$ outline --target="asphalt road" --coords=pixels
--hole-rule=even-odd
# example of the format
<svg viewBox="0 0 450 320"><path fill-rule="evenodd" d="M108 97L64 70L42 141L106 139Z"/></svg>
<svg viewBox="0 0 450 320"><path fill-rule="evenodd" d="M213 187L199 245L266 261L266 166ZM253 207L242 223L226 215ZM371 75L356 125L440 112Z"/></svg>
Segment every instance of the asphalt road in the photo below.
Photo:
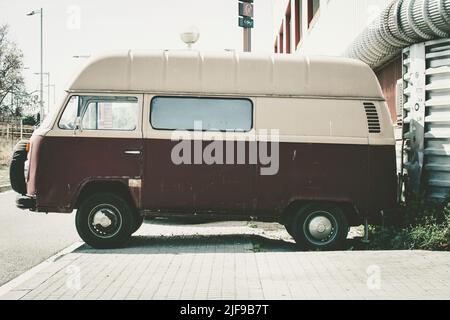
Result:
<svg viewBox="0 0 450 320"><path fill-rule="evenodd" d="M0 286L18 276L73 243L80 240L75 229L74 214L53 214L35 213L18 209L15 206L15 201L16 193L9 191L10 192L0 193Z"/></svg>

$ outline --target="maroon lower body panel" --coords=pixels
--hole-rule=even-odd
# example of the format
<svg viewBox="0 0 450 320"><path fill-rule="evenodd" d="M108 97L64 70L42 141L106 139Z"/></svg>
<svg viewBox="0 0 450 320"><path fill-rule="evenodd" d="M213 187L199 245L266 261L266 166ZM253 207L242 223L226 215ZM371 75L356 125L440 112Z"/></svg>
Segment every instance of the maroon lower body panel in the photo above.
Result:
<svg viewBox="0 0 450 320"><path fill-rule="evenodd" d="M253 216L269 220L279 218L285 209L292 201L303 200L331 201L348 203L356 207L362 217L370 217L372 221L379 221L381 209L394 207L396 196L395 146L381 146L304 143L279 143L278 172L273 175L261 175L261 169L270 165L263 165L259 160L257 164L249 164L249 156L250 144L246 143L246 164L237 164L237 146L234 150L235 164L194 164L194 155L191 153L190 164L174 164L171 158L171 152L178 142L174 141L149 139L145 141L145 158L142 208L154 212L213 214L225 215L229 218L236 216ZM223 146L223 159L227 159L227 148ZM203 142L203 151L210 142ZM195 149L193 145L191 141L191 150ZM353 223L361 223L361 219Z"/></svg>
<svg viewBox="0 0 450 320"><path fill-rule="evenodd" d="M142 139L95 138L74 136L72 137L43 137L39 144L37 169L33 179L35 187L28 185L29 190L36 189L37 203L37 210L42 211L71 212L82 187L88 183L97 180L122 182L128 186L128 178L142 177L142 159L137 155L126 155L125 150L142 150Z"/></svg>
<svg viewBox="0 0 450 320"><path fill-rule="evenodd" d="M367 209L369 216L372 216L372 223L381 223L381 217L378 213L382 210L389 211L396 208L397 204L397 182L396 155L395 146L371 146L369 149L369 170L368 181L369 189Z"/></svg>
<svg viewBox="0 0 450 320"><path fill-rule="evenodd" d="M250 144L245 142L245 164L238 164L237 148L234 144L233 155L227 154L227 147L223 147L223 164L218 164L194 163L194 147L192 147L191 164L174 164L171 154L177 141L154 139L134 139L67 137L47 137L39 139L39 150L32 151L33 161L38 158L38 164L30 163L30 179L28 190L36 190L38 211L70 212L83 185L90 181L101 180L106 181L110 180L121 181L128 186L128 179L142 179L142 185L136 205L140 209L153 214L207 214L241 218L252 216L268 220L277 220L292 201L303 200L331 201L348 203L357 208L362 219L351 223L360 223L365 216L374 222L379 221L380 210L394 207L396 198L395 146L381 146L305 143L280 143L278 157L269 150L271 164L263 164L260 157L252 164L249 154ZM262 169L270 166L278 168L275 175L262 175ZM123 154L127 150L143 150L143 156ZM202 142L202 151L211 142Z"/></svg>

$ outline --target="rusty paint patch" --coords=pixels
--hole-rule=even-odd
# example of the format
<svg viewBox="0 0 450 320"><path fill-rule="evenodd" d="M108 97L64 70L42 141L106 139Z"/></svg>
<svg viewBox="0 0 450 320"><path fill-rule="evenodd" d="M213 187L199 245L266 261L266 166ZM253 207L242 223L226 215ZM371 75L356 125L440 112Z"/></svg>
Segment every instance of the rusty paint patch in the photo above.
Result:
<svg viewBox="0 0 450 320"><path fill-rule="evenodd" d="M128 182L129 187L132 188L142 188L142 180L140 179L129 179Z"/></svg>

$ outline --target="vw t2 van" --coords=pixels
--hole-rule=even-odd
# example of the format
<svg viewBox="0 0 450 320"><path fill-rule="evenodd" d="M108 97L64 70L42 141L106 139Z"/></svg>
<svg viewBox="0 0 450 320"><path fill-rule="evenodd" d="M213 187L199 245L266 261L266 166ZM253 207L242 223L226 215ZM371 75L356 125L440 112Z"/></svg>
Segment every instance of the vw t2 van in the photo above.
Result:
<svg viewBox="0 0 450 320"><path fill-rule="evenodd" d="M213 220L246 220L275 221L283 224L302 249L335 249L340 247L346 238L349 228L365 222L380 224L383 210L394 207L396 199L396 170L394 133L388 109L376 77L367 65L351 59L286 55L263 55L231 52L209 53L188 51L134 52L128 51L91 58L68 87L65 99L34 133L30 141L18 143L11 166L12 185L18 193L17 206L31 211L69 213L76 211L76 227L82 239L94 248L110 248L122 246L141 225L144 217L164 217L207 218Z"/></svg>

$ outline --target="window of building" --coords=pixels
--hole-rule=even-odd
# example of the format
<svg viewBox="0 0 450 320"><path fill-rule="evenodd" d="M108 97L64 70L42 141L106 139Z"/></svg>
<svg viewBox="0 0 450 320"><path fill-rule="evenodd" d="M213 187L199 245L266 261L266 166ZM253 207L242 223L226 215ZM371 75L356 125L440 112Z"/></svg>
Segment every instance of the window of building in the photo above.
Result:
<svg viewBox="0 0 450 320"><path fill-rule="evenodd" d="M247 99L226 98L207 98L185 97L154 97L151 102L151 110L150 121L153 128L167 130L191 130L214 131L226 131L245 132L251 130L253 123L253 106L251 101Z"/></svg>
<svg viewBox="0 0 450 320"><path fill-rule="evenodd" d="M69 101L59 122L60 129L75 129L75 125L77 117L81 117L81 128L84 130L109 130L130 131L135 130L137 126L138 104L138 100L136 97L92 96L72 96Z"/></svg>
<svg viewBox="0 0 450 320"><path fill-rule="evenodd" d="M308 0L308 28L311 24L311 23L316 15L319 11L320 7L320 0Z"/></svg>
<svg viewBox="0 0 450 320"><path fill-rule="evenodd" d="M296 49L302 37L302 0L295 0L295 9L294 7L295 15L295 47Z"/></svg>
<svg viewBox="0 0 450 320"><path fill-rule="evenodd" d="M286 11L285 16L286 30L285 35L286 33L286 41L285 39L286 45L286 53L291 53L291 6L290 1Z"/></svg>

